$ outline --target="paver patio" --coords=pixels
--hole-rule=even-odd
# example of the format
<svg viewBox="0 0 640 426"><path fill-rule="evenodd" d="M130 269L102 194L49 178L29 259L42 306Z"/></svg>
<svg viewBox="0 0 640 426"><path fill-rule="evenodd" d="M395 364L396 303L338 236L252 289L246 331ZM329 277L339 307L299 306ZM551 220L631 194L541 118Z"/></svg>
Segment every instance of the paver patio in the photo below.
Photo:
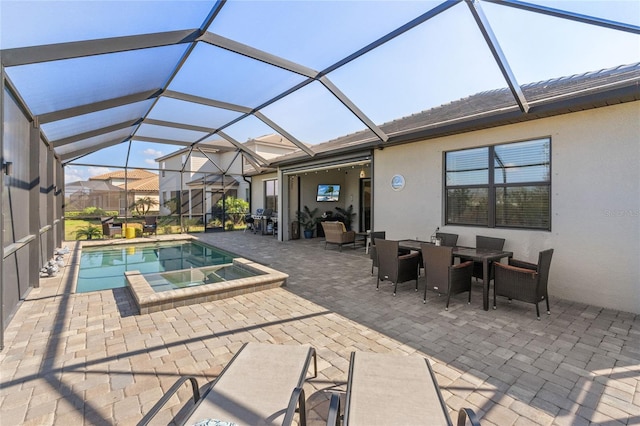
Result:
<svg viewBox="0 0 640 426"><path fill-rule="evenodd" d="M474 408L484 425L605 425L640 424L640 316L556 299L550 282L552 314L537 321L533 305L499 301L498 310L482 311L481 285L475 286L470 306L464 293L454 297L447 313L444 299L432 293L426 306L411 284L400 285L396 298L385 283L377 293L365 249L324 249L323 239L278 242L272 237L236 232L197 235L203 240L291 275L286 287L144 315L136 315L128 291L121 289L72 295L73 265L79 259L74 251L65 257L68 264L58 277L42 279L40 288L32 290L5 331L5 348L0 354L0 424L134 425L181 375L195 375L202 384L215 378L244 341L313 345L318 350L319 376L305 384L309 425L324 425L330 392L344 392L350 352L356 350L419 355L429 357L451 413L463 406ZM168 423L190 396L186 386L169 404L158 421Z"/></svg>

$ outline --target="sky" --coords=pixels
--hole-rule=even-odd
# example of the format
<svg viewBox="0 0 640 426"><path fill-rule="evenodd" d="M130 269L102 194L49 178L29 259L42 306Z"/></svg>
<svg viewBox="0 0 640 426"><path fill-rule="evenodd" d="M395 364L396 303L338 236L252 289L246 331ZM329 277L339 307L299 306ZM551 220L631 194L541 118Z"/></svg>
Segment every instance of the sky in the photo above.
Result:
<svg viewBox="0 0 640 426"><path fill-rule="evenodd" d="M330 81L377 125L480 92L507 87L465 1L381 46L326 75ZM228 1L208 31L260 49L319 72L440 3L436 1ZM195 28L201 25L214 3L210 1L21 1L0 0L0 45L1 49L51 43ZM524 84L632 63L640 62L640 36L480 2L518 83ZM162 86L186 50L184 45L10 68L6 71L36 114ZM200 42L167 89L253 108L304 80L302 76ZM314 145L363 129L365 125L319 82L313 82L260 111L301 141ZM124 165L157 168L156 158L182 148L165 144L124 143L81 158L78 162L102 166L93 168L64 167L68 183ZM213 129L237 117L238 113L162 98L148 118L184 122ZM532 1L534 3L640 26L640 0L562 1ZM123 121L126 116L141 116L149 105L141 103L106 114L96 114L82 124L70 120L42 126L49 138L53 140ZM239 142L273 132L263 123L252 116L224 130ZM195 142L207 133L174 130L144 124L139 135ZM96 143L124 137L116 133L92 139Z"/></svg>

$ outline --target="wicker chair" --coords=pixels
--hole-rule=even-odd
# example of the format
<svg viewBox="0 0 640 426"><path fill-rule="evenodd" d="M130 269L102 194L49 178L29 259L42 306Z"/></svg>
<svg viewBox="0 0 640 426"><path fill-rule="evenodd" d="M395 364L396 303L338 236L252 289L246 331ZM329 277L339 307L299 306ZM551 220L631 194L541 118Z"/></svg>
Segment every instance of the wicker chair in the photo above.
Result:
<svg viewBox="0 0 640 426"><path fill-rule="evenodd" d="M378 231L376 232L371 232L369 236L370 240L369 254L372 261L371 274L373 275L374 271L374 267L378 267L377 251L375 245L377 239L386 239L386 231Z"/></svg>
<svg viewBox="0 0 640 426"><path fill-rule="evenodd" d="M356 234L355 231L346 231L345 227L343 223L338 221L325 222L321 222L321 225L324 231L325 235L325 250L328 243L338 244L341 252L342 250L342 246L345 244L353 244L355 249L355 238Z"/></svg>
<svg viewBox="0 0 640 426"><path fill-rule="evenodd" d="M425 268L426 282L423 300L425 304L427 300L427 290L430 289L440 293L446 291L447 297L445 310L448 310L451 295L453 295L469 291L468 304L471 300L471 279L473 266L473 262L469 261L454 265L453 262L453 248L444 246L436 246L429 244L421 244L421 250L423 261Z"/></svg>
<svg viewBox="0 0 640 426"><path fill-rule="evenodd" d="M418 289L418 268L419 252L411 252L408 254L400 255L398 251L399 249L399 242L389 240L379 239L376 244L377 257L378 261L378 272L376 288L378 291L380 280L384 281L386 280L391 281L394 285L393 295L396 296L397 287L398 283L415 279L416 287L416 292Z"/></svg>
<svg viewBox="0 0 640 426"><path fill-rule="evenodd" d="M143 234L148 233L152 233L157 236L157 217L155 216L145 216L144 221L145 219L145 223L143 225L142 232Z"/></svg>
<svg viewBox="0 0 640 426"><path fill-rule="evenodd" d="M445 233L437 232L435 237L441 239L441 245L449 247L453 247L457 246L458 234Z"/></svg>
<svg viewBox="0 0 640 426"><path fill-rule="evenodd" d="M481 248L495 250L503 250L505 239L499 238L490 237L482 236L476 236L476 248ZM477 280L483 278L483 264L480 262L474 262L473 273L473 277ZM489 264L489 281L493 279L493 272L492 261Z"/></svg>
<svg viewBox="0 0 640 426"><path fill-rule="evenodd" d="M496 296L503 296L511 300L513 299L535 304L536 308L537 319L540 320L538 303L546 300L547 314L550 314L547 286L551 261L554 249L549 249L540 252L537 264L511 259L510 258L509 265L498 263L494 264L495 271L494 288L494 299L493 308L496 309Z"/></svg>
<svg viewBox="0 0 640 426"><path fill-rule="evenodd" d="M114 217L101 217L102 230L104 238L105 236L110 238L115 235L119 235L124 236L123 229L121 224L114 224Z"/></svg>

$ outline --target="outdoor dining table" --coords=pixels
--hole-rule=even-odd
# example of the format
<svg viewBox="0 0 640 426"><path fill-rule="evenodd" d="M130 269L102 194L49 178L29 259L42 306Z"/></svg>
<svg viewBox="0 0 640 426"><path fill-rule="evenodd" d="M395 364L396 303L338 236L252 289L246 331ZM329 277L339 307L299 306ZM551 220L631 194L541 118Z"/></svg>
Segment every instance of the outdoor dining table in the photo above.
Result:
<svg viewBox="0 0 640 426"><path fill-rule="evenodd" d="M476 248L457 246L453 248L453 256L465 260L470 260L483 263L483 309L488 312L489 306L489 284L490 270L489 266L491 262L500 260L504 258L513 258L513 252L480 248ZM399 248L402 248L417 251L421 251L421 244L433 244L429 242L417 240L399 240Z"/></svg>

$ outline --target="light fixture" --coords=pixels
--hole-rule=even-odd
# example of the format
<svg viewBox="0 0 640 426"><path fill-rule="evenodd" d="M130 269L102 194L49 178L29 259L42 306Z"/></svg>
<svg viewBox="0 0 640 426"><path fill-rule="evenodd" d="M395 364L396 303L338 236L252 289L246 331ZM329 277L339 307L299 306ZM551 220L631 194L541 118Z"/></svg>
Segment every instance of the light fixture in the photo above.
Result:
<svg viewBox="0 0 640 426"><path fill-rule="evenodd" d="M365 178L366 176L364 169L365 168L361 168L361 170L359 176L361 178Z"/></svg>

